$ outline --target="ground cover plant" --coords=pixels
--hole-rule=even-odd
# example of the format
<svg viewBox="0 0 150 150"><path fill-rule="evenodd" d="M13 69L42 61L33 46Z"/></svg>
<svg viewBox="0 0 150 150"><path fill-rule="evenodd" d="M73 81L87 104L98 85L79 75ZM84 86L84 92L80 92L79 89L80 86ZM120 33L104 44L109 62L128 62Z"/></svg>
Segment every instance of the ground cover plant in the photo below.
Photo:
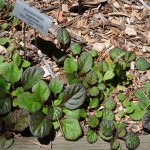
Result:
<svg viewBox="0 0 150 150"><path fill-rule="evenodd" d="M39 138L40 139L47 137L55 137L56 132L60 132L66 140L75 141L79 139L85 135L89 143L95 143L100 136L104 141L109 141L111 150L121 150L120 140L124 140L127 148L131 150L138 148L140 141L137 133L129 132L123 119L126 115L131 120L138 121L142 120L142 125L145 130L150 131L150 81L146 82L142 87L133 89L135 95L130 98L126 95L122 87L129 87L133 81L133 77L132 73L128 72L130 69L131 62L135 62L136 70L143 71L150 69L150 62L143 57L137 57L134 51L126 51L118 47L111 49L107 58L101 59L96 59L100 56L96 50L85 51L80 45L81 44L71 42L70 34L65 28L61 28L56 35L62 49L67 50L67 55L63 62L62 68L66 74L67 85L57 78L52 78L49 80L43 79L44 71L38 64L36 65L21 56L18 52L18 50L21 46L16 44L13 37L9 39L4 37L0 38L0 45L7 47L8 55L7 59L2 55L0 55L0 145L1 149L5 149L9 147L13 144L13 139L17 134L29 129L31 135ZM7 25L4 24L0 27L5 31ZM118 103L122 107L122 111L118 111ZM18 24L18 20L11 18L15 24ZM0 2L0 12L4 6ZM133 97L137 99L137 101L132 100ZM85 125L87 128L86 132L84 129ZM117 95L113 95L117 90ZM117 115L119 119L115 119Z"/></svg>

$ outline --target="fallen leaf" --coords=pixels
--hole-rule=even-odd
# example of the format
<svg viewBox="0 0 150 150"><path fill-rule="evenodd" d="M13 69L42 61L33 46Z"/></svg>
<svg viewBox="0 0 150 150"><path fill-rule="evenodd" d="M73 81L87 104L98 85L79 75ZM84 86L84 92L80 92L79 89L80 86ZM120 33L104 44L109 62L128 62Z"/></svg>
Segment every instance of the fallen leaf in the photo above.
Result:
<svg viewBox="0 0 150 150"><path fill-rule="evenodd" d="M126 26L125 30L125 34L129 35L130 36L136 36L137 34L136 29L135 31L134 26Z"/></svg>

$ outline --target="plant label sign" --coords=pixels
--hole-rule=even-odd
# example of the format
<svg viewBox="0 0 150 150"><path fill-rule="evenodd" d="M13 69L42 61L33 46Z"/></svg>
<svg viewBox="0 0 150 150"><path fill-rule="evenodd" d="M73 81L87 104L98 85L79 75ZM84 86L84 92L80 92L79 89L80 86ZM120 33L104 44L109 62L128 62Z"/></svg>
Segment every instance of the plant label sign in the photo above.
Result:
<svg viewBox="0 0 150 150"><path fill-rule="evenodd" d="M42 33L47 35L48 34L48 30L51 25L53 20L52 17L49 16L43 13L41 13L41 11L33 7L32 7L28 4L21 0L17 0L13 11L13 15L21 20L30 26L36 29L37 31L42 32Z"/></svg>

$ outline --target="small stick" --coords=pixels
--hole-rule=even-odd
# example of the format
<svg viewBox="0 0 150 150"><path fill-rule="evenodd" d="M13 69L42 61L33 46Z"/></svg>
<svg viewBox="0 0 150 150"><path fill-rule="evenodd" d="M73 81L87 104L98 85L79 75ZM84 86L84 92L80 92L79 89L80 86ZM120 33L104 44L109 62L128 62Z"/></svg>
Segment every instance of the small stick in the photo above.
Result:
<svg viewBox="0 0 150 150"><path fill-rule="evenodd" d="M150 6L146 4L143 0L139 0L142 4L143 6L149 10L150 10Z"/></svg>

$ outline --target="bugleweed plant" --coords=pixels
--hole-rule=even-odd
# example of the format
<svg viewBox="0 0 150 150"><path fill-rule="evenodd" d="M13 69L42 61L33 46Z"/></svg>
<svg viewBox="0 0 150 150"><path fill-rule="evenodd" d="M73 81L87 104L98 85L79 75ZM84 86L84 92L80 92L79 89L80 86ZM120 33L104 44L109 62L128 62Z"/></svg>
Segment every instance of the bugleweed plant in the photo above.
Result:
<svg viewBox="0 0 150 150"><path fill-rule="evenodd" d="M58 78L52 79L48 82L43 79L44 72L42 68L37 66L30 66L30 62L24 60L16 53L12 54L9 62L6 62L2 55L0 58L0 144L1 148L5 149L12 145L14 132L22 132L28 128L33 136L41 138L48 136L52 137L56 131L60 130L65 139L73 141L77 140L84 135L86 135L88 143L92 143L96 142L99 136L106 141L109 141L113 150L121 150L121 146L118 139L125 140L127 149L134 150L140 145L139 137L134 133L127 133L125 124L121 121L116 121L115 118L114 111L116 108L116 102L113 97L108 96L118 85L129 85L131 81L130 82L126 76L126 70L128 70L131 61L135 60L135 53L121 50L120 48L115 48L110 51L110 57L105 60L96 61L97 54L94 50L90 52L83 52L79 44L75 43L70 45L71 52L65 60L64 63L64 69L66 72L66 76L68 83L66 87ZM137 105L141 109L145 109L149 107L147 104L144 108L135 103L132 104L126 100L124 96L120 94L117 98L123 102L124 107L131 107L133 104L135 109L129 108L127 113L131 113L137 111ZM59 31L61 34L57 36L63 46L69 42L70 42L68 34L64 29ZM83 128L80 123L88 125L88 130L85 134ZM148 128L149 121L150 119L145 119L145 128ZM131 119L135 117L136 118L138 116L132 115ZM145 95L140 99L145 99ZM148 113L145 118L149 117Z"/></svg>

